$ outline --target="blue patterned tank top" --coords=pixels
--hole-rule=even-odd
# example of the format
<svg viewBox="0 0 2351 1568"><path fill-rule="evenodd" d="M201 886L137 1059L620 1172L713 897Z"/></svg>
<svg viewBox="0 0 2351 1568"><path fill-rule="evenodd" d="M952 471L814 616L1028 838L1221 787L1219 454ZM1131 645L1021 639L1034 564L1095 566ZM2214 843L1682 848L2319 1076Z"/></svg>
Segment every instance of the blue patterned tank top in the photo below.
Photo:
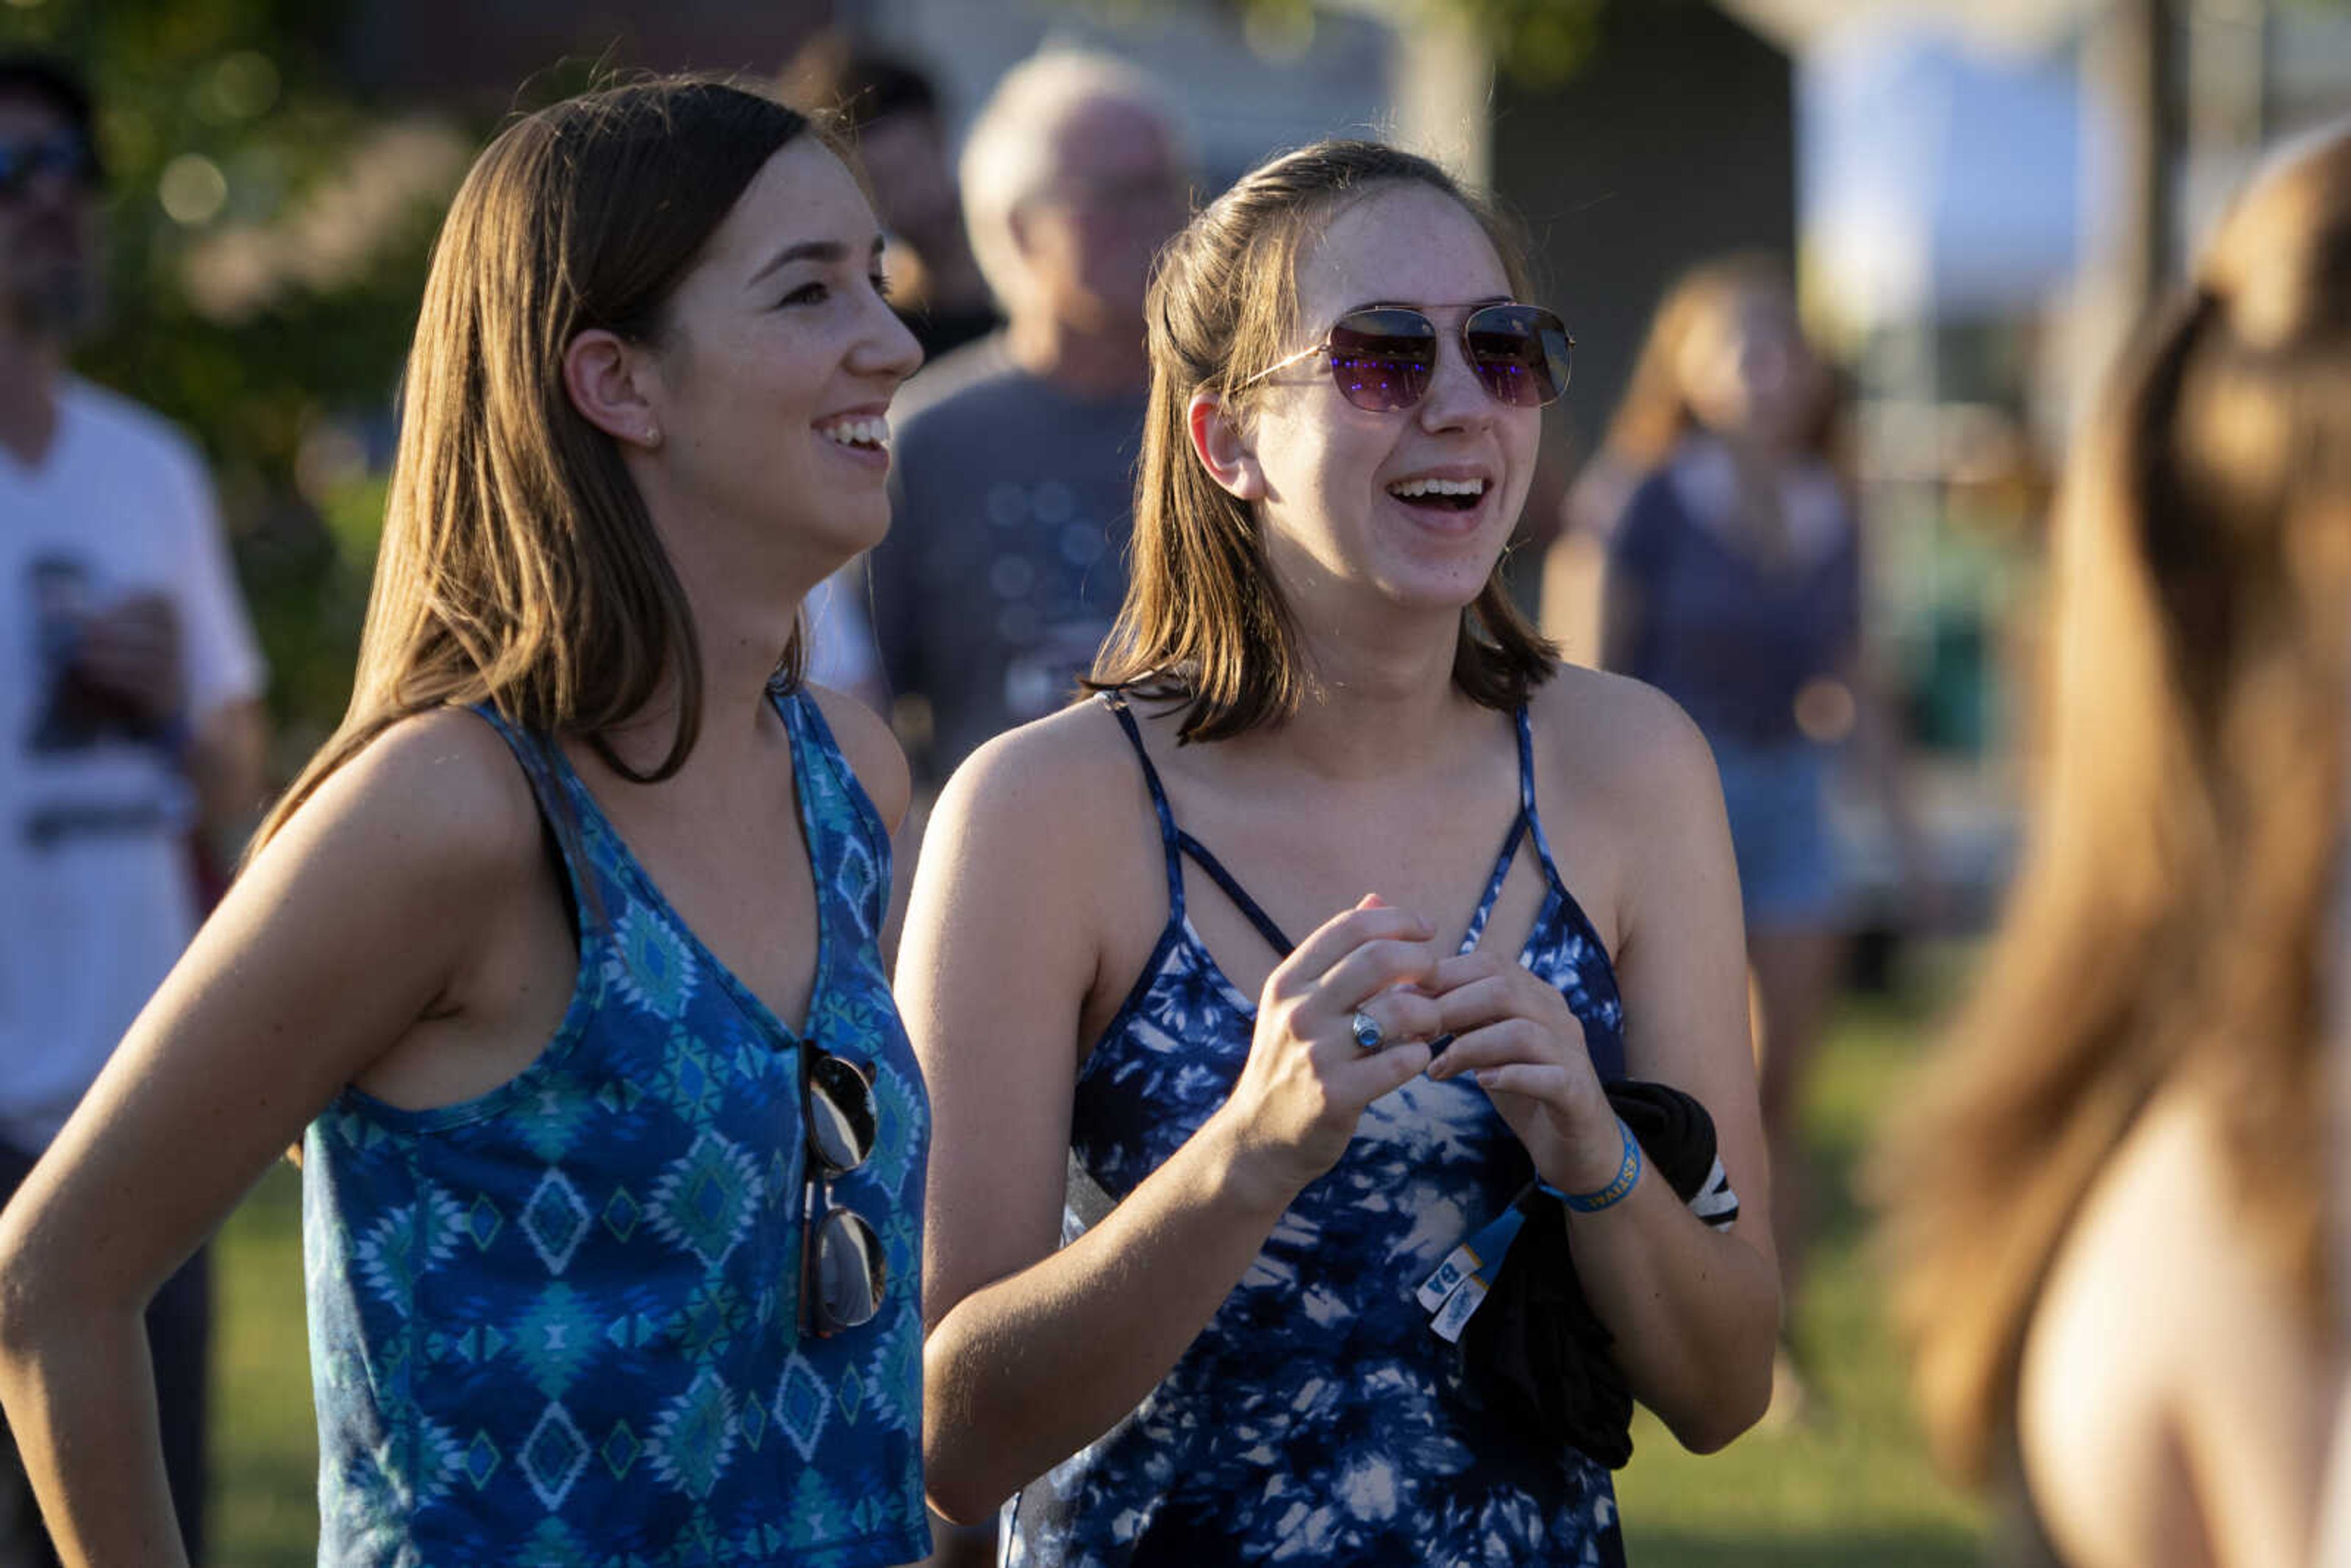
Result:
<svg viewBox="0 0 2351 1568"><path fill-rule="evenodd" d="M1614 1568L1624 1557L1608 1470L1578 1452L1532 1450L1485 1414L1415 1293L1456 1245L1503 1210L1532 1175L1531 1159L1474 1082L1422 1077L1368 1108L1346 1155L1293 1202L1248 1272L1165 1379L1113 1429L1027 1488L1016 1500L1008 1563L1037 1568L1262 1563L1344 1563L1358 1568L1561 1563ZM1134 745L1159 821L1170 905L1168 922L1135 987L1081 1070L1071 1136L1078 1162L1112 1199L1122 1198L1195 1133L1228 1095L1250 1050L1256 1006L1222 974L1186 916L1181 857L1188 855L1224 889L1280 952L1292 945L1210 852L1178 827L1130 714L1115 696L1106 698ZM1547 892L1520 960L1566 996L1603 1079L1624 1077L1621 1004L1604 946L1560 878L1535 805L1530 720L1519 711L1520 806L1462 945L1477 945L1520 848L1531 838Z"/></svg>
<svg viewBox="0 0 2351 1568"><path fill-rule="evenodd" d="M811 699L802 692L774 695L790 740L801 827L815 874L820 937L806 1040L867 1070L880 1111L878 1143L867 1164L830 1184L830 1201L867 1217L884 1241L890 1277L878 1317L830 1337L801 1336L798 1278L807 1154L801 1096L804 1043L710 954L655 887L557 747L488 715L523 767L564 859L580 956L569 1006L546 1051L513 1081L469 1103L410 1112L348 1089L312 1123L304 1140L304 1244L320 1464L321 1564L375 1565L777 1563L841 1568L902 1563L929 1550L920 1475L920 1225L928 1134L927 1103L876 947L890 878L889 839Z"/></svg>

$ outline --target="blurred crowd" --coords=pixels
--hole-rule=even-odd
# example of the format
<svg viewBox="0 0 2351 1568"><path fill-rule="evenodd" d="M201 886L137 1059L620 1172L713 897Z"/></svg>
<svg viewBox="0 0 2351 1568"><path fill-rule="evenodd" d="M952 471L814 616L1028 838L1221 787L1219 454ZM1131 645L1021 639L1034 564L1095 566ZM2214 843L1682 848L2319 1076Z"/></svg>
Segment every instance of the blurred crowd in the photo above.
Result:
<svg viewBox="0 0 2351 1568"><path fill-rule="evenodd" d="M1894 1116L1874 1175L1926 1422L1942 1457L2004 1504L2003 1562L2105 1564L2351 1563L2351 1523L2323 1559L2330 1438L2338 1422L2351 1206L2337 1118L2351 1078L2329 1066L2338 1018L2351 529L2351 140L2340 128L2296 149L2246 193L2129 353L2073 448L2053 521L2053 603L2030 719L2041 737L2021 881L1927 1078ZM1212 192L1176 101L1134 63L1072 49L1039 55L1005 74L956 144L937 90L916 65L825 38L791 63L778 90L845 126L885 234L891 298L926 361L889 410L890 531L809 599L810 674L888 719L914 770L893 929L935 794L992 737L1065 706L1094 668L1126 602L1151 366L1144 310L1155 259ZM69 368L99 310L96 205L105 175L88 89L48 61L0 61L0 1197L21 1183L193 933L262 797L261 668L201 463L168 425ZM1797 1113L1858 928L1837 802L1865 797L1894 850L1901 915L1917 935L1952 935L1951 910L1910 784L1907 715L1873 621L1872 546L1845 377L1805 329L1791 256L1699 256L1666 288L1622 404L1562 495L1520 526L1544 559L1519 570L1548 634L1580 658L1663 690L1702 731L1718 771L1738 876L1782 1300L1795 1299L1816 1211ZM192 1554L201 1554L207 1289L201 1251L148 1315L172 1487ZM1776 1359L1771 1419L1806 1420L1825 1355L1787 1333ZM43 1561L38 1522L20 1485L0 1502L0 1565ZM992 1560L997 1531L938 1522L938 1563ZM2351 1425L2331 1462L2351 1478Z"/></svg>

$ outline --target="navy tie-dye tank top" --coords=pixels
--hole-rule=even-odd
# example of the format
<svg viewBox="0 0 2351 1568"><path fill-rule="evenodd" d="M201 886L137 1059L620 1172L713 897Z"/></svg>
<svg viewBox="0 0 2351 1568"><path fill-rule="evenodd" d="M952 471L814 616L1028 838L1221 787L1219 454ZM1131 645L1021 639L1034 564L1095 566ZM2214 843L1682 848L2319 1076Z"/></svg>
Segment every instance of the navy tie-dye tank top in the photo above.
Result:
<svg viewBox="0 0 2351 1568"><path fill-rule="evenodd" d="M1291 1563L1370 1568L1552 1563L1616 1568L1624 1555L1609 1471L1578 1451L1532 1449L1482 1409L1415 1292L1459 1242L1503 1211L1532 1175L1531 1159L1474 1081L1421 1078L1370 1106L1342 1161L1299 1196L1227 1301L1164 1380L1113 1429L1026 1489L1015 1501L1007 1563L1030 1568ZM1130 715L1115 695L1105 698L1134 744L1159 821L1171 911L1165 931L1123 1008L1087 1059L1077 1086L1071 1141L1079 1164L1113 1201L1123 1197L1195 1133L1228 1095L1249 1052L1257 1008L1219 970L1186 915L1182 858L1188 855L1225 889L1280 952L1290 944L1215 857L1178 827ZM1465 952L1479 941L1510 866L1531 839L1546 894L1520 961L1566 996L1603 1080L1625 1077L1621 1005L1608 954L1558 873L1535 803L1530 723L1519 711L1520 807L1463 943Z"/></svg>

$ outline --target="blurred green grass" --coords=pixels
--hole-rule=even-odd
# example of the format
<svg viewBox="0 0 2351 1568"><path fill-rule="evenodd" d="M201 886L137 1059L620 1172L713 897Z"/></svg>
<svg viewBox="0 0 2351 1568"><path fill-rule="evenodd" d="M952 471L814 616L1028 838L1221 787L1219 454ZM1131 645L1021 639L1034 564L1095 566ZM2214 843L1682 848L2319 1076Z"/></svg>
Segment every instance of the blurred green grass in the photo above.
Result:
<svg viewBox="0 0 2351 1568"><path fill-rule="evenodd" d="M1840 1009L1808 1092L1805 1119L1821 1225L1792 1324L1813 1388L1803 1418L1749 1433L1715 1457L1690 1456L1645 1411L1636 1420L1635 1458L1618 1480L1630 1559L1639 1568L1971 1568L1981 1561L1980 1511L1932 1471L1908 1406L1904 1368L1884 1317L1884 1290L1868 1254L1867 1219L1853 1194L1853 1179L1878 1118L1893 1103L1921 1050L1928 1013L1918 994L1949 994L1943 984L1927 984L1907 999L1848 999Z"/></svg>
<svg viewBox="0 0 2351 1568"><path fill-rule="evenodd" d="M1850 1197L1850 1178L1877 1116L1900 1092L1928 1017L1922 996L1949 993L1945 984L1921 983L1904 999L1848 1000L1840 1009L1807 1102L1807 1130L1819 1183L1823 1228L1795 1323L1810 1356L1815 1395L1803 1421L1747 1435L1719 1456L1689 1456L1646 1414L1635 1427L1635 1457L1618 1480L1632 1562L1639 1568L1970 1568L1980 1560L1978 1511L1930 1471L1907 1406L1901 1367L1883 1321L1881 1289L1865 1255L1865 1218ZM214 1561L244 1568L304 1568L316 1561L315 1463L300 1270L298 1176L281 1165L260 1184L224 1232L216 1250L220 1335L215 1373Z"/></svg>

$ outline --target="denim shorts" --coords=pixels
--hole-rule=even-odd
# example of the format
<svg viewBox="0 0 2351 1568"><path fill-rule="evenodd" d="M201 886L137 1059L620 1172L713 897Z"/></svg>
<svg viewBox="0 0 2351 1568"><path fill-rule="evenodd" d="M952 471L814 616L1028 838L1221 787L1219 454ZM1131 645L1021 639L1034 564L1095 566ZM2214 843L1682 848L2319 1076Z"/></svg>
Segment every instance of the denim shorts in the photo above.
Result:
<svg viewBox="0 0 2351 1568"><path fill-rule="evenodd" d="M1842 875L1829 811L1829 793L1838 757L1836 749L1801 741L1759 747L1719 739L1712 743L1724 796L1749 931L1838 925L1844 917Z"/></svg>

